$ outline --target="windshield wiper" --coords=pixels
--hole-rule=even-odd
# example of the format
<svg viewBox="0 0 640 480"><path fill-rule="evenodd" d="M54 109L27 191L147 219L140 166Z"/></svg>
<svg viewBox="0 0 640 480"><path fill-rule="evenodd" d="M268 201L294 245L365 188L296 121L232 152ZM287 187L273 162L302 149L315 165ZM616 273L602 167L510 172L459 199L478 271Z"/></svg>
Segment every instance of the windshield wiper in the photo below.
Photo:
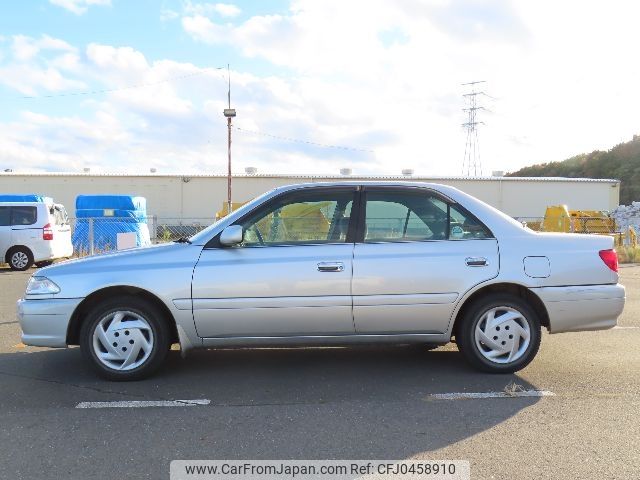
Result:
<svg viewBox="0 0 640 480"><path fill-rule="evenodd" d="M184 237L181 237L176 240L173 241L176 243L186 243L190 244L192 243L188 238Z"/></svg>

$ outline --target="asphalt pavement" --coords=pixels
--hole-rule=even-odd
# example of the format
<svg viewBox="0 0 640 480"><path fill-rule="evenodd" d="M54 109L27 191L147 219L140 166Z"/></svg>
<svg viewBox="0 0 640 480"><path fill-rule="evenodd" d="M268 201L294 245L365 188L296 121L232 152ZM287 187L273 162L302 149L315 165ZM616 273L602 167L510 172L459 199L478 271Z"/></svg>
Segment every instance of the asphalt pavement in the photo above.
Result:
<svg viewBox="0 0 640 480"><path fill-rule="evenodd" d="M622 266L621 281L627 288L627 304L618 328L609 331L543 335L541 350L531 366L515 375L487 375L470 370L453 344L430 352L410 347L213 350L192 352L185 360L172 351L166 365L152 379L131 383L112 383L98 379L82 361L79 349L54 350L22 346L15 316L15 302L22 294L29 274L0 269L0 478L23 479L46 478L136 478L169 479L169 461L176 459L449 459L470 460L472 479L505 479L640 478L640 266ZM520 389L552 391L553 396L448 400L434 399L431 394L465 392L498 392L515 383ZM146 401L208 399L210 404L179 407L77 409L79 402Z"/></svg>

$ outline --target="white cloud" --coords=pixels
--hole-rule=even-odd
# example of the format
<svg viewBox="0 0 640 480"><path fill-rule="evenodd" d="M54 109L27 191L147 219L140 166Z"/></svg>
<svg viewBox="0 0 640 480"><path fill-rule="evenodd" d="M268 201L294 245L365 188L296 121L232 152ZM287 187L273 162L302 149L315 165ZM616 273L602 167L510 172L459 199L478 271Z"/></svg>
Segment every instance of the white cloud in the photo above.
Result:
<svg viewBox="0 0 640 480"><path fill-rule="evenodd" d="M186 16L199 15L210 16L217 15L230 18L238 16L241 12L240 8L233 4L217 3L194 3L188 0L183 5L183 11Z"/></svg>
<svg viewBox="0 0 640 480"><path fill-rule="evenodd" d="M3 153L3 165L21 170L78 170L89 164L100 164L104 162L104 158L112 153L114 145L125 144L130 141L129 135L115 119L107 113L98 110L92 119L84 120L77 117L51 117L26 110L17 121L5 125L9 128L0 129L0 149Z"/></svg>
<svg viewBox="0 0 640 480"><path fill-rule="evenodd" d="M69 90L86 88L86 84L81 81L65 78L58 69L50 67L48 68L41 68L24 64L18 64L5 67L0 66L0 83L16 90L26 96L37 96L40 91L44 90L48 92L60 92Z"/></svg>
<svg viewBox="0 0 640 480"><path fill-rule="evenodd" d="M111 6L111 0L48 0L52 4L61 7L77 15L81 15L85 13L90 6Z"/></svg>
<svg viewBox="0 0 640 480"><path fill-rule="evenodd" d="M357 127L389 133L389 140L376 148L376 154L366 168L385 172L399 164L415 166L417 173L446 174L460 173L464 146L462 82L480 79L488 80L487 90L499 100L483 99L483 103L494 112L482 115L486 124L479 132L485 174L493 169L515 169L528 163L562 159L579 152L609 147L637 133L637 122L632 118L640 103L640 97L632 85L640 82L640 66L629 60L636 55L629 38L639 7L629 3L581 4L580 22L575 22L575 6L537 2L482 0L452 0L391 2L376 0L361 2L295 0L287 14L258 15L235 23L222 23L214 18L184 14L183 29L199 42L237 49L248 58L260 58L284 68L283 73L312 118L306 135L338 139L341 131L357 139ZM403 41L384 41L384 33L391 31ZM238 123L245 121L239 105ZM602 26L601 18L609 18L608 27ZM600 25L597 36L593 31L593 25ZM274 104L263 108L278 111ZM273 131L275 123L266 124Z"/></svg>
<svg viewBox="0 0 640 480"><path fill-rule="evenodd" d="M191 35L194 39L211 44L227 42L231 39L232 28L222 25L216 24L207 17L196 13L195 15L183 17L181 21L185 31Z"/></svg>
<svg viewBox="0 0 640 480"><path fill-rule="evenodd" d="M143 70L149 66L143 54L130 47L115 47L92 43L87 46L87 58L94 64L99 67L107 69L124 70Z"/></svg>
<svg viewBox="0 0 640 480"><path fill-rule="evenodd" d="M480 141L484 171L512 170L528 163L560 159L597 148L607 148L638 133L636 116L640 106L640 63L634 62L634 45L628 40L640 7L634 5L582 3L579 22L575 22L575 7L558 3L485 0L326 1L295 0L288 11L250 17L224 17L215 4L184 4L180 26L197 41L246 58L258 59L263 76L232 69L232 101L238 112L233 135L234 170L253 165L264 173L335 173L342 166L351 166L356 173L398 174L402 168L414 168L417 174L447 175L460 173L464 148L462 82L487 79L486 91L497 99L483 98L483 104L492 111L483 113ZM87 90L114 90L77 103L83 115L36 117L30 114L0 125L0 150L17 165L47 168L101 161L115 169L135 166L139 158L170 171L224 171L226 158L226 123L221 113L226 101L225 73L213 70L203 73L193 63L151 59L132 47L91 44L80 51L60 41L26 38L12 41L12 53L0 63L0 81L24 95ZM371 153L327 148L272 137L252 131L324 144L375 150Z"/></svg>
<svg viewBox="0 0 640 480"><path fill-rule="evenodd" d="M18 35L13 38L13 43L12 47L13 55L17 60L22 61L30 60L32 58L38 53L40 49L31 38L22 35Z"/></svg>
<svg viewBox="0 0 640 480"><path fill-rule="evenodd" d="M12 44L11 48L15 59L19 61L28 61L35 57L41 50L50 51L61 51L74 52L77 50L68 43L60 39L54 38L47 35L43 35L38 39L23 35L16 35L12 37Z"/></svg>
<svg viewBox="0 0 640 480"><path fill-rule="evenodd" d="M39 91L43 90L49 93L87 87L83 81L71 78L63 74L62 70L73 70L73 63L78 61L77 49L63 40L44 35L39 38L35 38L23 35L12 36L11 48L12 58L5 63L0 57L0 83L16 90L24 95L31 96L37 95Z"/></svg>
<svg viewBox="0 0 640 480"><path fill-rule="evenodd" d="M180 13L171 9L166 8L162 8L160 14L160 20L163 22L170 21L176 19L180 17Z"/></svg>
<svg viewBox="0 0 640 480"><path fill-rule="evenodd" d="M240 15L241 11L238 7L232 4L217 3L214 6L215 11L219 14L224 17L234 17Z"/></svg>

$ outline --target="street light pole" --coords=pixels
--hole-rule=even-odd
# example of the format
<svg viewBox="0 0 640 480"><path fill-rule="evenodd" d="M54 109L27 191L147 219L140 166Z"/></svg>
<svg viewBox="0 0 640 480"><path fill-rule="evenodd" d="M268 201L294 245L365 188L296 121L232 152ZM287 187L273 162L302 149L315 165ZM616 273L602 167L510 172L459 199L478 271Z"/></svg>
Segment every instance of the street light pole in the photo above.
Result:
<svg viewBox="0 0 640 480"><path fill-rule="evenodd" d="M231 162L231 134L232 122L231 117L227 117L228 135L228 161L227 184L227 213L231 213L232 207L232 195Z"/></svg>
<svg viewBox="0 0 640 480"><path fill-rule="evenodd" d="M228 64L228 108L224 109L223 114L227 118L228 136L228 161L227 184L227 214L230 214L232 210L232 185L231 162L231 140L232 118L236 116L236 110L231 108L231 94L230 71Z"/></svg>

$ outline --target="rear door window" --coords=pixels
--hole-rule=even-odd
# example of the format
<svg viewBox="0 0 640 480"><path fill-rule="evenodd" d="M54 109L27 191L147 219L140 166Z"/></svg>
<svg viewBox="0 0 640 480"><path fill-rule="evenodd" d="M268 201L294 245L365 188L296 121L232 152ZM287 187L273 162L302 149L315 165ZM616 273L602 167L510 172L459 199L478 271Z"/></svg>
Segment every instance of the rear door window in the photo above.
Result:
<svg viewBox="0 0 640 480"><path fill-rule="evenodd" d="M36 223L37 219L37 208L34 206L12 206L11 209L11 226L21 226L32 225Z"/></svg>
<svg viewBox="0 0 640 480"><path fill-rule="evenodd" d="M384 242L422 241L437 240L459 240L492 238L492 233L475 217L461 207L447 202L432 193L418 190L411 191L405 190L382 189L366 192L366 199L364 242Z"/></svg>
<svg viewBox="0 0 640 480"><path fill-rule="evenodd" d="M365 231L364 242L424 241L429 240L443 240L447 238L447 204L435 196L418 192L394 191L376 191L368 192L366 198Z"/></svg>

